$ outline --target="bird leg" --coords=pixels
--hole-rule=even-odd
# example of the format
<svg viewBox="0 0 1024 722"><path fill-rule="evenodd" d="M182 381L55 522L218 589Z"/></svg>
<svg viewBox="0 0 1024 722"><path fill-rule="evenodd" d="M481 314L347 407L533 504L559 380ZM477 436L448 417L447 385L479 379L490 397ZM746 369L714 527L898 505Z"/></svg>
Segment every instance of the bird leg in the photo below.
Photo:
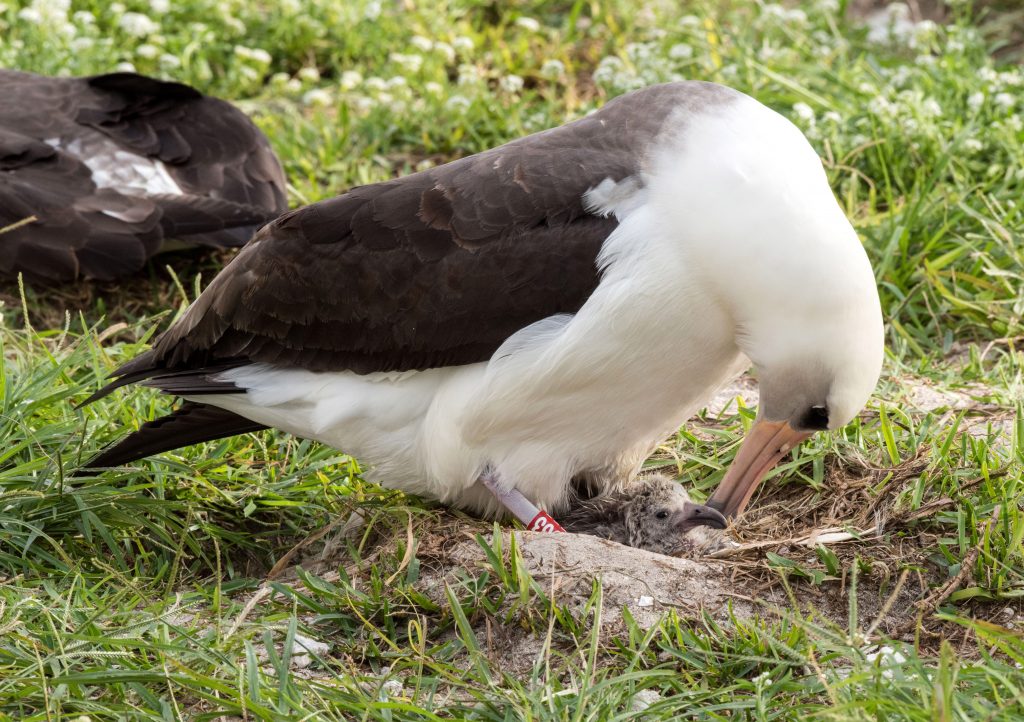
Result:
<svg viewBox="0 0 1024 722"><path fill-rule="evenodd" d="M532 531L561 532L566 531L545 511L540 509L516 489L502 489L498 483L496 474L488 467L480 477L483 484L509 512L526 525L527 529Z"/></svg>

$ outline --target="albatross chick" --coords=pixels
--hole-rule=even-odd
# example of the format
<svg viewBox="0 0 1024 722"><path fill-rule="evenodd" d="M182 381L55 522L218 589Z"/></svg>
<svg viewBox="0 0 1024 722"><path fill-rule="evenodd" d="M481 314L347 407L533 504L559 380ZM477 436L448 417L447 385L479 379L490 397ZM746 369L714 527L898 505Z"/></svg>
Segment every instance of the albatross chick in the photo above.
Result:
<svg viewBox="0 0 1024 722"><path fill-rule="evenodd" d="M719 512L707 506L694 503L681 485L663 475L654 474L639 478L623 489L580 502L572 507L560 520L566 531L592 535L652 552L673 556L695 556L716 551L726 543L723 530L727 522Z"/></svg>

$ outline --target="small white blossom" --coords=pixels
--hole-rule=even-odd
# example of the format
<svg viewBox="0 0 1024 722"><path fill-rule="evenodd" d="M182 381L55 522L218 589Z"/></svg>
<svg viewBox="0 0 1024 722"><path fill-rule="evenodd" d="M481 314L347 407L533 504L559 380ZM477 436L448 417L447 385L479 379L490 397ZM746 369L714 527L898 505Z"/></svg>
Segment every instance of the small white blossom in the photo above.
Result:
<svg viewBox="0 0 1024 722"><path fill-rule="evenodd" d="M838 112L834 111L826 111L823 115L823 120L830 123L838 125L842 123L842 118Z"/></svg>
<svg viewBox="0 0 1024 722"><path fill-rule="evenodd" d="M464 52L472 51L475 46L473 39L467 36L458 36L453 40L452 45L457 51Z"/></svg>
<svg viewBox="0 0 1024 722"><path fill-rule="evenodd" d="M109 5L108 8L112 14L118 15L123 14L126 10L126 6L119 2L114 2Z"/></svg>
<svg viewBox="0 0 1024 722"><path fill-rule="evenodd" d="M149 4L151 11L157 14L164 14L168 12L170 8L170 0L150 0Z"/></svg>
<svg viewBox="0 0 1024 722"><path fill-rule="evenodd" d="M387 87L387 81L379 77L374 76L369 78L365 82L365 88L370 91L375 92L383 92Z"/></svg>
<svg viewBox="0 0 1024 722"><path fill-rule="evenodd" d="M399 88L404 88L408 86L408 82L406 78L402 76L393 76L387 80L387 86L392 89Z"/></svg>
<svg viewBox="0 0 1024 722"><path fill-rule="evenodd" d="M365 5L363 15L366 20L376 20L380 15L382 11L382 3L378 0L372 0Z"/></svg>
<svg viewBox="0 0 1024 722"><path fill-rule="evenodd" d="M72 17L73 21L80 25L85 26L95 25L96 19L93 13L88 11L81 10L75 12Z"/></svg>
<svg viewBox="0 0 1024 722"><path fill-rule="evenodd" d="M524 78L514 74L510 74L500 78L500 84L503 90L512 93L516 93L523 89L524 83Z"/></svg>
<svg viewBox="0 0 1024 722"><path fill-rule="evenodd" d="M392 52L389 57L391 61L401 66L405 70L412 73L418 72L422 66L423 62L423 55L415 54L393 53Z"/></svg>
<svg viewBox="0 0 1024 722"><path fill-rule="evenodd" d="M672 46L669 50L669 57L673 59L688 59L692 57L694 53L693 47L686 43L679 43Z"/></svg>
<svg viewBox="0 0 1024 722"><path fill-rule="evenodd" d="M682 16L679 21L680 26L686 28L699 28L702 24L701 19L695 15L690 14Z"/></svg>
<svg viewBox="0 0 1024 722"><path fill-rule="evenodd" d="M95 43L94 39L89 37L76 37L70 44L71 49L76 52L81 52L94 47Z"/></svg>
<svg viewBox="0 0 1024 722"><path fill-rule="evenodd" d="M442 41L434 42L434 46L433 48L434 52L444 57L446 63L450 63L454 62L456 55L455 49L451 44Z"/></svg>
<svg viewBox="0 0 1024 722"><path fill-rule="evenodd" d="M1014 107L1016 103L1016 98L1008 93L1002 92L995 95L993 99L995 105L1002 109L1007 110Z"/></svg>
<svg viewBox="0 0 1024 722"><path fill-rule="evenodd" d="M964 149L973 154L981 151L984 147L983 143L979 140L974 138L970 138L964 141Z"/></svg>
<svg viewBox="0 0 1024 722"><path fill-rule="evenodd" d="M457 81L459 85L469 85L477 83L479 79L479 73L477 67L471 64L461 64L458 68L458 79Z"/></svg>
<svg viewBox="0 0 1024 722"><path fill-rule="evenodd" d="M244 46L238 45L234 47L234 54L238 57L244 60L250 60L261 65L268 65L272 62L272 57L268 51L260 48L251 48Z"/></svg>
<svg viewBox="0 0 1024 722"><path fill-rule="evenodd" d="M286 82L284 87L287 92L295 94L302 90L303 84L298 78L291 78Z"/></svg>
<svg viewBox="0 0 1024 722"><path fill-rule="evenodd" d="M161 66L165 68L171 69L180 67L181 61L177 56L167 53L160 55L158 62Z"/></svg>
<svg viewBox="0 0 1024 722"><path fill-rule="evenodd" d="M128 12L121 16L118 23L122 30L131 35L138 37L143 37L157 32L160 28L160 26L144 14L133 12Z"/></svg>
<svg viewBox="0 0 1024 722"><path fill-rule="evenodd" d="M339 84L342 89L347 91L355 88L362 84L363 80L362 74L357 71L351 70L347 70L342 73Z"/></svg>
<svg viewBox="0 0 1024 722"><path fill-rule="evenodd" d="M149 43L139 45L136 49L136 54L142 58L153 59L157 57L160 53L160 49Z"/></svg>
<svg viewBox="0 0 1024 722"><path fill-rule="evenodd" d="M967 102L968 107L972 112L976 112L981 108L985 101L985 94L981 92L975 92L968 97Z"/></svg>
<svg viewBox="0 0 1024 722"><path fill-rule="evenodd" d="M317 67L307 66L300 69L299 70L296 75L299 80L305 82L317 82L320 78L320 74Z"/></svg>
<svg viewBox="0 0 1024 722"><path fill-rule="evenodd" d="M42 21L42 14L36 9L32 7L26 7L19 10L17 16L19 19L32 24L40 24Z"/></svg>
<svg viewBox="0 0 1024 722"><path fill-rule="evenodd" d="M922 111L926 116L933 117L938 117L942 115L942 109L940 104L933 98L926 98L922 104Z"/></svg>
<svg viewBox="0 0 1024 722"><path fill-rule="evenodd" d="M450 108L450 109L463 111L469 108L472 102L466 97L461 95L456 94L449 97L446 103L446 107Z"/></svg>
<svg viewBox="0 0 1024 722"><path fill-rule="evenodd" d="M115 72L129 72L133 73L137 71L133 63L129 62L121 62L116 64L114 68Z"/></svg>
<svg viewBox="0 0 1024 722"><path fill-rule="evenodd" d="M525 29L531 32L538 32L541 26L538 20L531 17L523 16L516 19L516 25Z"/></svg>
<svg viewBox="0 0 1024 722"><path fill-rule="evenodd" d="M815 120L815 114L813 109L807 104L803 102L798 102L794 104L793 109L798 118L806 123L814 125Z"/></svg>
<svg viewBox="0 0 1024 722"><path fill-rule="evenodd" d="M305 105L317 107L324 107L330 105L332 101L332 96L326 89L313 89L306 92L303 96L302 101Z"/></svg>
<svg viewBox="0 0 1024 722"><path fill-rule="evenodd" d="M551 78L561 77L565 72L565 66L562 61L555 59L548 59L543 64L540 70L540 74L544 77Z"/></svg>
<svg viewBox="0 0 1024 722"><path fill-rule="evenodd" d="M247 28L244 22L236 17L232 16L227 16L223 18L223 24L235 34L238 35L245 35L247 32Z"/></svg>
<svg viewBox="0 0 1024 722"><path fill-rule="evenodd" d="M410 40L410 44L414 47L423 52L429 52L434 47L434 43L428 38L418 35L414 35Z"/></svg>
<svg viewBox="0 0 1024 722"><path fill-rule="evenodd" d="M433 81L429 81L424 84L424 90L428 93L434 95L442 95L444 91L444 87L440 83Z"/></svg>

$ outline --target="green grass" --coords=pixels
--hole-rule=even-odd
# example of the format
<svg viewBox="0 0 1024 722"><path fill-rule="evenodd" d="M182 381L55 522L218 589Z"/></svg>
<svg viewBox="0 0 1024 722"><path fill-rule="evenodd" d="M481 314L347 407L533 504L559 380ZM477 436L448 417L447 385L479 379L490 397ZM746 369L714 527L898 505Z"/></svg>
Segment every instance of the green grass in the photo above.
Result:
<svg viewBox="0 0 1024 722"><path fill-rule="evenodd" d="M689 717L712 720L1014 720L1024 718L1024 480L1021 341L1024 309L1024 72L991 59L1016 57L1009 15L977 13L958 3L952 24L879 43L827 2L799 4L802 15L752 0L691 3L596 0L569 2L227 2L196 0L160 3L0 2L0 65L45 73L93 74L124 63L233 99L256 118L286 165L294 206L475 151L575 118L625 90L682 76L733 84L792 118L808 133L875 266L888 328L887 369L868 410L844 431L808 442L773 475L752 514L752 536L774 507L802 523L835 518L859 529L885 519L881 539L811 552L776 547L744 560L765 581L789 586L797 603L816 590L846 585L844 621L828 621L798 604L770 611L763 621L668 615L656 626L601 630L601 589L584 605L566 605L527 573L517 548L497 548L481 522L461 522L480 536L485 565L464 571L440 594L427 594L419 583L436 558L436 529L452 529L450 513L362 482L357 461L317 444L267 432L180 450L98 478L67 474L121 432L167 409L168 401L143 390L117 395L84 409L74 408L118 364L138 352L209 280L224 257L168 256L131 284L2 290L0 390L0 719L368 719L590 720ZM703 492L717 484L753 414L735 406L720 418L706 414L671 438L652 461ZM325 569L267 576L296 546L358 509L368 528L345 542ZM889 638L857 604L892 589L903 574L930 602L920 612L923 628ZM525 674L505 668L481 632L487 621L536 640L537 653ZM305 638L320 641L306 667L293 664ZM946 395L924 404L922 388Z"/></svg>

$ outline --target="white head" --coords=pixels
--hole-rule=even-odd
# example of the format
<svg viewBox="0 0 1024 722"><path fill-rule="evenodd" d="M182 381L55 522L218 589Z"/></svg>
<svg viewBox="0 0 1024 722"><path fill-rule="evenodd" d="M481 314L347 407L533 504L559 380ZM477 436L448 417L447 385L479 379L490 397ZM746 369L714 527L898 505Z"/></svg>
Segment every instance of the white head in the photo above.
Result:
<svg viewBox="0 0 1024 722"><path fill-rule="evenodd" d="M875 388L883 359L882 315L874 277L861 243L832 193L819 158L799 130L789 121L749 97L737 94L735 98L681 122L672 152L652 158L651 193L666 194L660 206L674 209L670 221L686 235L681 247L704 293L711 294L734 323L736 345L753 362L758 374L761 398L758 422L710 503L731 516L742 511L761 478L784 454L814 431L839 428L854 418Z"/></svg>

